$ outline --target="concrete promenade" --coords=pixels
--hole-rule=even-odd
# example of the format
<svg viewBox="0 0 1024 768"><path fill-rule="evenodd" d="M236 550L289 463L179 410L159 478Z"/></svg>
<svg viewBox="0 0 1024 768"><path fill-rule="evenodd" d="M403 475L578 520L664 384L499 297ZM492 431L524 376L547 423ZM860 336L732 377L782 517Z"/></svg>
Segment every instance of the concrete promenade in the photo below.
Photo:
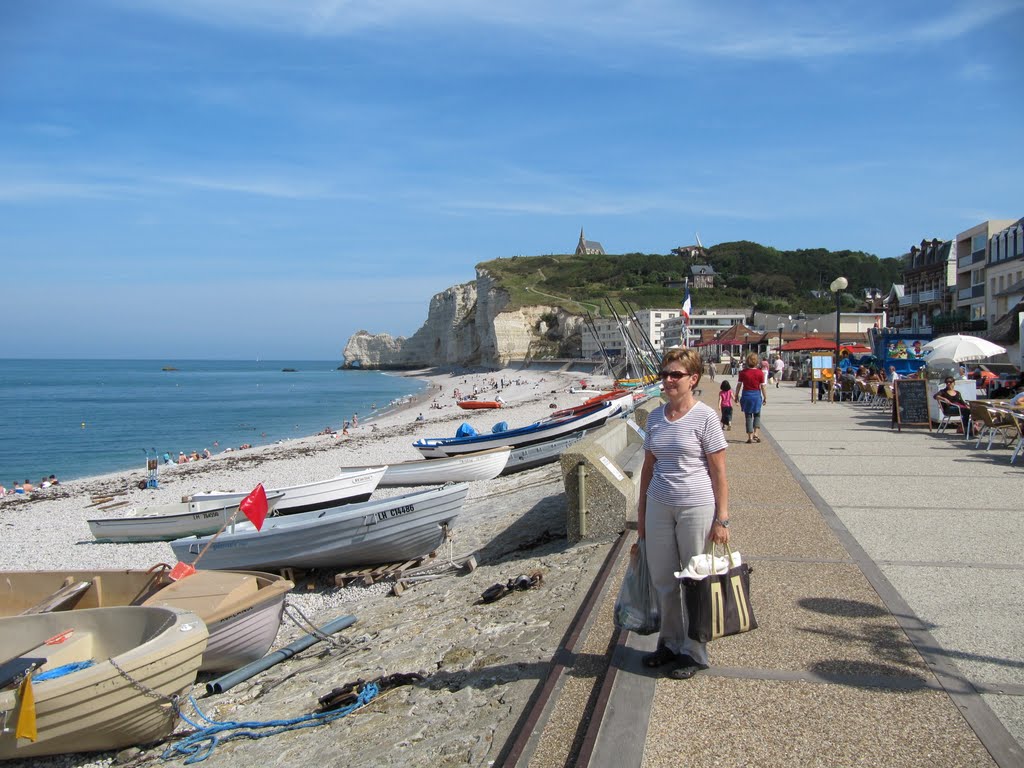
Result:
<svg viewBox="0 0 1024 768"><path fill-rule="evenodd" d="M711 644L711 669L688 681L667 680L641 667L638 657L653 647L653 638L624 634L612 655L607 698L588 758L591 766L895 766L1024 766L1024 486L1024 465L1009 466L1010 451L994 447L990 453L955 435L939 435L922 427L891 428L889 412L854 403L810 403L808 391L787 383L769 389L760 444L746 445L741 413L728 434L733 544L753 566L752 599L760 629ZM717 404L717 385L705 380L703 400Z"/></svg>

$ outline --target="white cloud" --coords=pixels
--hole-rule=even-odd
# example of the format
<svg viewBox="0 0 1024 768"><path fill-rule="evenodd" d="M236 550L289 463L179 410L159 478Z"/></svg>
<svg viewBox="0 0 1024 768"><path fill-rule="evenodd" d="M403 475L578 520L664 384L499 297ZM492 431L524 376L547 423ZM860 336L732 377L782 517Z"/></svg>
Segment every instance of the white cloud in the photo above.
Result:
<svg viewBox="0 0 1024 768"><path fill-rule="evenodd" d="M171 173L158 170L137 170L114 168L73 168L60 171L30 167L0 168L0 202L27 202L68 199L120 199L150 195L167 195L182 190L196 190L291 200L302 199L365 199L362 193L343 193L333 189L329 184L312 179L309 169L297 169L288 173L277 170L255 171L244 177L218 171Z"/></svg>
<svg viewBox="0 0 1024 768"><path fill-rule="evenodd" d="M561 50L592 51L597 43L607 52L615 48L647 46L686 53L748 59L799 59L896 49L902 46L948 42L1024 8L1023 0L948 0L943 3L921 4L915 16L902 10L899 4L872 5L842 0L826 4L797 0L785 4L742 1L722 6L691 0L635 0L625 3L606 0L564 0L558 4L542 0L518 0L507 4L472 0L322 0L304 3L280 0L108 0L135 10L144 10L222 27L253 28L265 33L310 36L350 36L399 28L418 30L482 26L508 30Z"/></svg>

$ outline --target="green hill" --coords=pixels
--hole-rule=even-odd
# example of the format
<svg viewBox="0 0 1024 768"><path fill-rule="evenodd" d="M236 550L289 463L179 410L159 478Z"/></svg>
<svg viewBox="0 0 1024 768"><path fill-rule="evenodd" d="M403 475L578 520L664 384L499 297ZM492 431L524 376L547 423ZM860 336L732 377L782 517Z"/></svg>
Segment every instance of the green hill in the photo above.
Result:
<svg viewBox="0 0 1024 768"><path fill-rule="evenodd" d="M864 287L885 290L902 279L903 262L896 258L880 259L864 252L815 249L781 251L748 241L720 243L707 249L707 257L696 262L684 255L671 254L577 255L519 256L483 262L477 266L488 271L510 295L514 306L553 304L575 313L585 310L601 312L606 296L619 306L623 300L638 308L670 307L679 305L683 297L682 282L694 263L710 264L717 274L715 289L691 289L692 304L697 311L720 307L753 307L760 311L784 313L806 312L810 313L827 312L836 306L830 297L815 298L811 291L826 291L833 278L842 275L850 282L843 299L844 306L858 306Z"/></svg>

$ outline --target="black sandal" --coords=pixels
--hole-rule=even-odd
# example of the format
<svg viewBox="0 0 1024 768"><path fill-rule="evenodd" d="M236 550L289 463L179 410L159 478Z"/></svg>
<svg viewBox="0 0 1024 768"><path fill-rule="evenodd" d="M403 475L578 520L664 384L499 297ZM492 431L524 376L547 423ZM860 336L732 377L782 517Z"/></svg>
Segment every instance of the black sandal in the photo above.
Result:
<svg viewBox="0 0 1024 768"><path fill-rule="evenodd" d="M656 668L677 660L677 655L665 646L659 646L657 650L643 656L642 661L643 665L648 668Z"/></svg>

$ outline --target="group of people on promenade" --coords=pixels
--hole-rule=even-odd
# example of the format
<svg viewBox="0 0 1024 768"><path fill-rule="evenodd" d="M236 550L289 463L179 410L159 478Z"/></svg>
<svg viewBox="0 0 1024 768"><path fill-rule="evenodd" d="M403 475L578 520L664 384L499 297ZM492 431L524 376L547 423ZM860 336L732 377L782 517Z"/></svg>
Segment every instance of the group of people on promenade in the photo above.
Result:
<svg viewBox="0 0 1024 768"><path fill-rule="evenodd" d="M46 489L60 484L57 478L53 473L47 477L43 477L38 484L33 484L30 480L26 478L23 483L14 480L10 489L0 484L0 497L8 495L23 495Z"/></svg>

